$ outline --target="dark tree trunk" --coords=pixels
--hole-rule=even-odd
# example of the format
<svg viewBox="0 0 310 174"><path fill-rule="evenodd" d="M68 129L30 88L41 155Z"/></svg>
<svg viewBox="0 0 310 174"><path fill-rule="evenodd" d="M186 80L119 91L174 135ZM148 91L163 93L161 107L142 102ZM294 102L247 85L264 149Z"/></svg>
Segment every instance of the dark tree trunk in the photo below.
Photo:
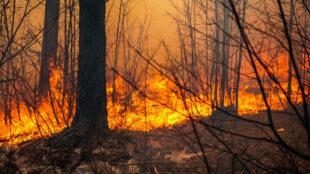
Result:
<svg viewBox="0 0 310 174"><path fill-rule="evenodd" d="M103 128L104 130L108 130L107 115L107 104L106 81L105 73L106 61L106 44L105 21L105 1L101 0L79 0L80 4L80 19L79 26L80 30L79 45L78 68L77 96L76 105L76 113L71 127L76 127L84 132L88 132L95 128Z"/></svg>
<svg viewBox="0 0 310 174"><path fill-rule="evenodd" d="M215 64L214 84L214 103L215 107L218 107L218 83L219 65L219 58L220 54L219 51L220 47L219 49L220 30L218 26L216 26L216 43L214 53L215 62L214 60L213 64ZM215 11L216 25L220 25L219 22L218 5L218 1L216 0L215 3Z"/></svg>
<svg viewBox="0 0 310 174"><path fill-rule="evenodd" d="M288 66L288 82L287 93L289 100L291 100L292 86L292 57L290 54L289 58L288 63L289 68ZM290 34L289 32L291 38L293 37L292 34L293 20L294 14L293 9L294 11L293 7L294 8L293 0L291 0L290 3L290 19L289 30ZM289 103L288 100L287 103Z"/></svg>
<svg viewBox="0 0 310 174"><path fill-rule="evenodd" d="M64 130L59 134L51 138L51 145L56 147L73 146L78 146L93 140L95 136L105 134L109 130L107 118L107 104L106 81L105 73L106 61L106 44L105 21L105 0L79 0L80 6L79 29L80 30L79 37L78 73L77 81L76 102L76 112L71 127Z"/></svg>
<svg viewBox="0 0 310 174"><path fill-rule="evenodd" d="M239 56L237 68L237 72L236 70L237 74L236 82L235 93L235 101L236 99L235 107L238 114L239 96L239 90L240 78L240 74L242 59L243 42L243 40L241 34L240 35L240 39ZM245 19L245 13L247 0L244 0L243 2L243 4L242 8L243 6L242 21L242 27L244 27Z"/></svg>
<svg viewBox="0 0 310 174"><path fill-rule="evenodd" d="M221 88L220 91L220 107L223 108L224 108L225 100L225 90L226 92L229 87L228 86L228 71L227 67L229 66L229 29L228 30L229 25L229 21L228 10L226 9L228 6L228 1L226 0L224 0L223 11L224 15L223 28L223 37L222 56L222 63L221 61L222 67ZM228 92L227 93L228 95Z"/></svg>
<svg viewBox="0 0 310 174"><path fill-rule="evenodd" d="M45 14L44 25L44 31L42 47L41 67L40 68L39 87L39 91L40 95L46 97L50 86L49 85L49 76L50 78L49 65L52 58L56 63L57 50L58 40L58 31L59 11L60 1L58 0L46 0Z"/></svg>

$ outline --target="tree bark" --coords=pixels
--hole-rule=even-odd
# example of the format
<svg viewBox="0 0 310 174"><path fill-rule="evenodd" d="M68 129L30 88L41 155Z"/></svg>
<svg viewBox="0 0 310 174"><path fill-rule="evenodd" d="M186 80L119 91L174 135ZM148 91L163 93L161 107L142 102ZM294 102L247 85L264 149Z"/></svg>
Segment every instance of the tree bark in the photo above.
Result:
<svg viewBox="0 0 310 174"><path fill-rule="evenodd" d="M219 30L219 26L216 26L216 43L214 53L215 62L214 60L213 64L215 64L214 82L214 103L215 107L218 107L218 83L219 65L219 55L220 57L219 48L219 43L220 35L219 37L220 32ZM218 2L219 1L215 0L215 11L216 25L220 25L219 23L218 6Z"/></svg>
<svg viewBox="0 0 310 174"><path fill-rule="evenodd" d="M223 37L222 56L222 73L221 82L220 101L220 107L223 108L224 108L225 100L225 91L227 90L228 86L228 73L227 69L229 58L229 37L229 28L228 30L229 25L229 21L228 10L226 9L228 6L228 1L226 0L224 0L223 11L224 15L224 19L223 26L224 24L223 33Z"/></svg>
<svg viewBox="0 0 310 174"><path fill-rule="evenodd" d="M99 0L79 0L80 4L80 18L79 27L80 31L79 42L78 71L77 93L76 106L76 113L72 125L85 133L91 132L94 129L101 129L108 130L107 113L107 104L106 81L105 71L106 63L106 44L105 21L105 1Z"/></svg>
<svg viewBox="0 0 310 174"><path fill-rule="evenodd" d="M79 0L80 5L79 28L79 47L78 64L76 100L76 109L74 118L70 128L65 129L57 135L49 139L49 143L54 147L65 147L78 146L89 143L89 141L96 141L97 136L105 135L109 131L107 116L107 104L106 81L105 71L106 65L106 43L105 20L105 1L99 0Z"/></svg>
<svg viewBox="0 0 310 174"><path fill-rule="evenodd" d="M236 99L235 107L237 112L238 112L238 108L239 102L238 97L239 99L239 89L240 77L240 73L242 61L242 56L243 44L243 40L241 34L240 35L240 39L239 56L237 70L236 86L235 89L235 101ZM242 17L242 27L244 27L245 19L245 12L246 8L247 0L243 0L243 4L242 8L243 6Z"/></svg>
<svg viewBox="0 0 310 174"><path fill-rule="evenodd" d="M44 31L42 47L41 67L40 68L39 87L38 87L40 95L44 97L46 97L50 86L49 82L50 72L49 67L51 59L53 59L55 63L56 61L57 52L58 40L58 29L59 13L59 9L60 1L58 0L46 0L45 14L44 25Z"/></svg>
<svg viewBox="0 0 310 174"><path fill-rule="evenodd" d="M288 60L288 80L287 93L289 100L291 100L292 86L292 62L291 58L292 60L291 54ZM294 16L293 11L294 6L293 4L293 0L291 0L290 3L290 19L289 30L290 36L292 39L292 35L293 19L293 14ZM289 103L288 101L287 103Z"/></svg>

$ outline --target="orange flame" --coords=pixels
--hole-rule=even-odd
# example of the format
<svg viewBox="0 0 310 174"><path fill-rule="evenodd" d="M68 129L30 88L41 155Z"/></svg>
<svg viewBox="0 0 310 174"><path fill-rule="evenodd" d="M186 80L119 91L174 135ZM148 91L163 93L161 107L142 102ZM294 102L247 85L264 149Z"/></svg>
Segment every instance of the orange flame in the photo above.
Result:
<svg viewBox="0 0 310 174"><path fill-rule="evenodd" d="M155 128L164 127L172 127L173 125L182 123L188 120L188 116L199 117L209 116L212 112L211 102L210 98L203 94L196 96L187 95L183 98L176 84L161 75L154 75L145 82L145 88L140 88L140 91L145 92L150 97L143 97L138 91L130 90L131 88L126 87L126 83L119 77L116 81L116 87L118 94L118 99L114 105L112 102L111 96L113 89L111 84L107 84L108 102L108 119L110 128L114 129L119 128L134 130L148 131ZM19 104L19 110L16 105L11 108L12 124L6 125L3 120L0 123L0 140L9 140L11 144L15 144L32 139L47 136L59 132L64 128L70 125L72 118L69 118L69 103L66 96L63 96L61 70L56 68L52 71L50 80L51 92L51 97L45 99L39 103L31 105L25 102ZM254 80L251 81L242 76L240 87L239 96L239 106L238 110L239 114L246 114L257 113L262 110L266 109L261 96ZM270 83L270 90L266 92L272 108L277 110L286 108L286 100L284 94L276 90L271 88L276 86ZM287 56L279 56L277 64L280 67L277 73L281 74L283 78L279 78L285 90L287 87ZM298 89L297 79L293 78L292 85L292 100L296 103L302 102ZM4 113L0 113L0 118L4 118ZM261 76L265 75L261 72Z"/></svg>

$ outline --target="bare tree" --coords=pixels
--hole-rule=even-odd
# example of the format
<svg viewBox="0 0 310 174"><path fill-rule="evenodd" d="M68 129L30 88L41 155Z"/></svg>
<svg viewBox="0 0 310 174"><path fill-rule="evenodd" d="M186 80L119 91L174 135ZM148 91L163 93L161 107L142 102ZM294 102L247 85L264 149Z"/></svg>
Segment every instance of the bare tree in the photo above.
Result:
<svg viewBox="0 0 310 174"><path fill-rule="evenodd" d="M85 140L89 141L89 135L101 134L96 130L100 130L106 133L109 130L107 116L107 100L105 68L106 68L106 48L105 15L105 7L106 9L105 1L97 0L80 0L79 3L80 8L79 25L80 32L79 37L79 49L77 87L76 112L71 127L65 130L51 139L53 144L56 146L74 146L79 144Z"/></svg>
<svg viewBox="0 0 310 174"><path fill-rule="evenodd" d="M291 55L290 55L288 63L288 76L287 93L288 96L291 100L292 87L292 83L291 85L292 81L292 59ZM290 3L290 18L289 31L290 37L294 37L292 36L293 24L293 19L294 15L293 12L294 14L293 7L294 9L294 4L293 0L291 0Z"/></svg>
<svg viewBox="0 0 310 174"><path fill-rule="evenodd" d="M243 47L243 41L240 36L240 46L239 51L238 64L236 68L236 78L235 82L236 80L235 91L235 108L238 112L239 100L239 92L240 76L240 72L242 63ZM246 5L248 1L249 0L243 0L242 11L242 26L244 26L245 21L246 9Z"/></svg>
<svg viewBox="0 0 310 174"><path fill-rule="evenodd" d="M52 60L56 66L57 55L58 37L58 31L59 11L60 1L58 0L46 0L45 8L44 29L43 39L42 46L42 52L41 63L40 72L39 85L38 89L40 94L45 97L46 97L50 87L49 85L50 69L50 64Z"/></svg>
<svg viewBox="0 0 310 174"><path fill-rule="evenodd" d="M214 83L214 98L215 104L213 104L217 107L219 106L218 103L218 84L219 66L219 59L220 55L219 51L220 47L220 28L218 27L216 27L216 32L215 41L216 43L214 53L214 57L215 61L213 63L214 67L215 65L215 69L214 78L215 78ZM215 21L217 25L219 25L218 2L219 1L215 0L215 15L216 21Z"/></svg>
<svg viewBox="0 0 310 174"><path fill-rule="evenodd" d="M230 40L229 24L230 23L229 16L228 17L229 10L227 9L228 1L226 0L224 0L223 5L223 18L224 16L223 25L223 36L222 55L222 59L221 63L222 67L221 81L220 96L220 107L224 109L225 97L226 96L226 99L230 99L229 95L230 95L228 83L229 78L228 75L228 68L227 68L229 65L229 44ZM225 94L225 93L227 93L227 97Z"/></svg>

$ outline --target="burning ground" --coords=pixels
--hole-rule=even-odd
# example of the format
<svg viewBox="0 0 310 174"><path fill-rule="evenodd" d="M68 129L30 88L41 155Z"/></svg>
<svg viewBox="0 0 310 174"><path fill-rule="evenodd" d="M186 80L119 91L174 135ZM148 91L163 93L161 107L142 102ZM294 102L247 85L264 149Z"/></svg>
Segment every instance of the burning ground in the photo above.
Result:
<svg viewBox="0 0 310 174"><path fill-rule="evenodd" d="M206 173L208 168L217 173L230 173L234 171L238 173L277 173L286 172L293 173L298 172L307 173L310 169L310 165L308 161L286 150L277 140L268 126L268 117L257 88L250 80L244 82L240 91L240 101L237 115L233 107L225 105L230 114L226 114L218 110L212 111L210 96L206 95L193 95L185 97L174 81L168 77L158 74L154 75L142 85L131 88L126 87L126 81L119 77L116 81L116 89L130 89L131 91L121 90L117 91L118 100L113 103L111 97L113 91L112 84L108 84L107 92L110 97L108 102L109 120L109 125L112 130L109 135L99 140L100 144L93 144L91 140L80 147L74 148L51 148L48 141L48 137L59 132L71 124L75 103L69 103L68 96L63 96L61 71L55 68L50 79L52 95L38 103L27 101L26 98L12 109L6 123L2 121L1 140L0 170L4 173L156 173ZM291 146L308 155L304 131L296 120L291 109L286 108L284 96L279 95L278 91L268 93L268 99L272 104L274 123L276 130L280 135ZM300 100L295 92L296 107L300 108Z"/></svg>
<svg viewBox="0 0 310 174"><path fill-rule="evenodd" d="M99 145L95 145L90 142L78 148L50 148L45 140L41 139L28 141L12 147L7 142L1 146L0 164L2 173L157 173L206 173L206 169L203 154L197 141L196 136L193 130L193 125L189 122L169 128L161 128L147 132L124 130L116 130L111 132L108 136L103 139ZM258 126L249 128L247 123L240 121L236 122L230 121L226 122L224 130L229 131L246 136L256 137L258 140L245 138L224 133L209 126L209 132L199 121L209 125L213 125L209 118L196 121L195 126L199 135L200 142L204 148L204 153L207 158L209 167L216 173L231 173L233 169L236 173L295 173L297 168L300 173L307 173L310 169L310 162L291 154L283 153L283 147L268 141L260 141L263 139L273 138L271 131L262 131L262 127ZM275 114L277 129L278 132L292 143L299 149L307 149L305 140L300 137L291 135L303 135L302 130L294 124L288 115L284 115L280 113ZM262 119L265 113L247 115L243 117L253 120L265 122L268 120ZM293 159L297 163L292 163Z"/></svg>
<svg viewBox="0 0 310 174"><path fill-rule="evenodd" d="M165 127L170 128L177 124L185 123L191 117L198 118L211 116L214 97L208 93L210 86L205 86L203 81L200 81L201 91L196 94L192 94L184 96L185 90L177 85L181 82L159 73L150 76L145 83L133 87L120 77L116 78L117 101L112 102L112 94L113 90L112 83L108 83L107 93L109 97L107 106L108 112L109 127L113 129L123 129L145 131ZM75 108L75 100L74 96L64 95L63 88L63 74L61 69L54 67L50 77L51 93L47 98L33 100L35 93L28 96L22 96L15 101L10 103L11 108L8 113L1 112L0 117L5 119L1 120L0 140L14 145L29 140L41 137L45 137L59 132L65 128L70 126ZM266 109L261 96L260 91L255 80L247 77L243 77L239 93L238 115L250 114L254 114ZM273 84L266 84L268 90L266 94L272 110L282 110L287 107L285 95ZM299 87L295 79L293 79L292 88L292 101L297 104L302 102L301 94L297 92ZM281 66L285 68L287 57L280 56L278 61ZM229 103L234 103L233 99L225 100L225 106L230 107ZM278 74L285 74L284 68L276 70ZM279 79L283 82L283 87L285 87L286 75ZM237 111L233 107L231 111Z"/></svg>

